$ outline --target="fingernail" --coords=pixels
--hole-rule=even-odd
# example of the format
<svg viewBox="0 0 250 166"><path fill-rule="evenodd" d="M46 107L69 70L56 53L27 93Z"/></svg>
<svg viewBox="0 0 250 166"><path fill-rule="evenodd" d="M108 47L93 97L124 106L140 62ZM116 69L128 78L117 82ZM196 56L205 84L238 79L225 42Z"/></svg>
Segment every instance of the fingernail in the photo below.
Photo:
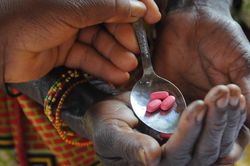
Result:
<svg viewBox="0 0 250 166"><path fill-rule="evenodd" d="M131 0L130 2L131 8L131 16L134 17L140 17L144 16L145 13L147 8L146 8L145 4L140 1L135 0Z"/></svg>
<svg viewBox="0 0 250 166"><path fill-rule="evenodd" d="M237 97L231 97L230 100L230 104L233 106L237 106L239 102L239 98Z"/></svg>
<svg viewBox="0 0 250 166"><path fill-rule="evenodd" d="M227 96L223 96L223 97L219 99L216 103L217 107L220 108L224 108L228 105L229 99Z"/></svg>

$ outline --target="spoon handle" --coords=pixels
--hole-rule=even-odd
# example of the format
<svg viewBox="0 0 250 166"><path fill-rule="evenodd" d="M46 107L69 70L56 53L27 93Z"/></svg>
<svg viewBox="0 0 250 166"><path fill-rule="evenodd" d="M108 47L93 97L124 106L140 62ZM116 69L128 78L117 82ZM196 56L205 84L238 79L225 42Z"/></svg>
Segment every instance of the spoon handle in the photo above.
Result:
<svg viewBox="0 0 250 166"><path fill-rule="evenodd" d="M143 21L144 20L140 19L138 21L133 24L134 29L139 46L140 50L141 57L142 61L142 65L144 73L144 75L149 74L155 73L154 72L152 65L150 52L145 29L144 28Z"/></svg>

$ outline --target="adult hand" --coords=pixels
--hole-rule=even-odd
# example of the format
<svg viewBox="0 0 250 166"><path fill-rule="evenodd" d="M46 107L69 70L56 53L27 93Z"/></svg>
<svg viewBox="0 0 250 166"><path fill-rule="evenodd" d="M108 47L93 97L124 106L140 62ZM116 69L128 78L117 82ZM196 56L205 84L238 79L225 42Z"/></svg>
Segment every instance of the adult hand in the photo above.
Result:
<svg viewBox="0 0 250 166"><path fill-rule="evenodd" d="M96 154L98 155L102 162L106 166L123 166L134 165L139 166L143 165L152 166L156 166L159 164L161 157L161 148L157 141L153 138L147 135L141 133L136 130L135 129L138 124L138 120L133 113L133 111L128 107L129 99L129 92L120 96L116 99L104 101L96 104L90 109L85 113L83 120L83 127L86 133L88 133L88 138L93 141Z"/></svg>
<svg viewBox="0 0 250 166"><path fill-rule="evenodd" d="M225 103L219 101L219 108L215 107L215 103L219 100L226 97L231 98L230 92L230 87L234 91L235 86L229 85L228 87L224 86L214 88L207 96L204 101L194 101L181 116L178 128L167 143L161 147L154 138L139 132L135 129L138 124L138 120L128 106L129 97L127 93L117 97L117 99L104 101L97 104L85 113L83 121L83 125L89 139L93 141L96 153L98 154L104 165L120 166L135 165L155 166L164 165L174 165L183 166L188 164L192 166L197 166L200 161L204 165L214 164L218 163L223 164L230 164L235 162L243 152L249 139L249 130L243 128L236 142L235 141L245 116L244 106L245 102L244 97L239 93L233 94L240 98L238 106L230 110L226 110ZM234 114L238 116L234 120L225 118L227 114ZM222 128L218 129L216 125L220 123ZM225 147L225 142L230 144ZM217 99L213 99L214 95L216 95ZM223 143L219 142L223 138ZM214 135L211 137L211 132ZM236 91L240 90L236 88ZM226 125L228 127L222 127Z"/></svg>
<svg viewBox="0 0 250 166"><path fill-rule="evenodd" d="M210 1L205 4L200 4L185 6L172 11L163 19L161 28L159 31L159 40L157 44L154 59L155 68L158 74L170 80L177 85L187 98L191 101L203 98L208 91L214 86L220 84L225 84L234 83L240 86L242 93L246 96L247 104L247 110L250 111L250 67L250 46L248 41L239 24L235 21L232 18L229 11L229 3L224 1ZM215 5L209 2L217 3L221 3L222 8ZM250 114L248 114L248 128L250 125Z"/></svg>
<svg viewBox="0 0 250 166"><path fill-rule="evenodd" d="M143 0L139 1L133 0L68 0L61 1L59 0L37 1L27 0L23 1L17 0L5 0L0 2L0 20L1 24L0 29L0 52L4 57L5 82L22 82L40 78L50 71L54 67L63 65L74 68L79 68L89 73L114 83L121 83L127 80L129 76L128 72L135 68L137 63L134 53L138 52L138 49L132 28L129 24L110 24L105 26L93 26L102 23L131 23L142 17L149 23L156 23L160 18L160 14L156 5L153 0Z"/></svg>

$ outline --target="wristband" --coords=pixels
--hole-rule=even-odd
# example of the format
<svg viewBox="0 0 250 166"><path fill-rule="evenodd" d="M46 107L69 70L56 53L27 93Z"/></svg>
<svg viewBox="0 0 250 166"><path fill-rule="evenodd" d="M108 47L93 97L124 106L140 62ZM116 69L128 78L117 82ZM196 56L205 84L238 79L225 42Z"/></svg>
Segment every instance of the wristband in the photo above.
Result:
<svg viewBox="0 0 250 166"><path fill-rule="evenodd" d="M72 89L81 84L83 84L87 83L87 80L84 75L80 73L76 70L67 70L66 73L62 74L60 78L52 85L48 92L47 96L45 97L44 104L44 109L45 113L49 119L55 127L60 137L67 143L72 145L81 146L87 146L92 144L92 142L86 139L81 138L81 137L74 132L61 120L60 115L63 104L65 100L68 96ZM55 109L56 111L54 116L52 110Z"/></svg>

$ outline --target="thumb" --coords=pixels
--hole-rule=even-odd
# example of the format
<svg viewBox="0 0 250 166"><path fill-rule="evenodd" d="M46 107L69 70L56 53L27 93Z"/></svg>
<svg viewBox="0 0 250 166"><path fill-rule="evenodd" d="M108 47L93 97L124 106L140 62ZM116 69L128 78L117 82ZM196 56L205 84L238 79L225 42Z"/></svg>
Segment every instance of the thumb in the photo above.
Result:
<svg viewBox="0 0 250 166"><path fill-rule="evenodd" d="M100 23L109 22L115 22L119 23L124 22L134 22L139 18L144 16L146 12L146 6L142 2L135 0L91 0L71 1L67 0L62 2L58 2L60 5L56 4L56 8L58 8L60 19L64 21L68 24L74 27L82 28Z"/></svg>
<svg viewBox="0 0 250 166"><path fill-rule="evenodd" d="M99 131L100 137L94 139L95 145L95 149L100 158L101 158L104 165L131 165L129 164L136 165L145 165L158 166L161 156L161 150L160 146L156 140L149 136L135 131L126 129L126 127L117 128L117 125L116 128L110 127Z"/></svg>
<svg viewBox="0 0 250 166"><path fill-rule="evenodd" d="M106 104L100 103L102 105L96 105L99 112L102 108L105 112L101 111L99 114L92 111L89 112L95 116L93 120L95 125L94 126L92 137L93 143L94 141L95 150L101 159L105 166L115 165L119 166L132 164L137 166L141 165L145 165L158 166L161 156L161 148L157 141L153 138L147 135L143 134L133 129L138 125L138 121L131 110L122 102L118 101L128 97L128 93L124 94L125 95L120 95L117 101L112 101L112 103L107 101Z"/></svg>

